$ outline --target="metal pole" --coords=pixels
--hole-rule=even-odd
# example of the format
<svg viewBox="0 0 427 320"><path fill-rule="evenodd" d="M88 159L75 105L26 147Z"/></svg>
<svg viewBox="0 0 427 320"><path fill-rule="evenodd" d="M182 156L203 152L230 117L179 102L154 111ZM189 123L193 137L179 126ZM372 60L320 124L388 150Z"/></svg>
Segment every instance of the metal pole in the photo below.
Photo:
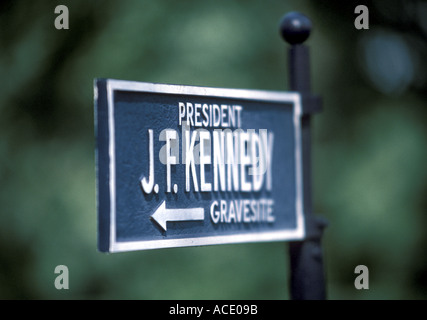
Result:
<svg viewBox="0 0 427 320"><path fill-rule="evenodd" d="M311 131L310 122L312 113L320 111L321 107L320 99L310 93L310 81L309 48L302 43L310 36L312 25L310 20L303 14L296 12L290 12L283 17L280 24L280 32L285 41L291 45L289 52L289 68L290 90L299 92L302 97L303 112L302 121L302 139L303 149L302 153L303 175L304 208L306 231L306 237L303 241L289 242L290 264L291 273L290 286L291 298L295 300L321 300L326 299L326 289L323 256L321 242L323 231L327 223L324 219L313 215L311 184L312 180L311 163Z"/></svg>

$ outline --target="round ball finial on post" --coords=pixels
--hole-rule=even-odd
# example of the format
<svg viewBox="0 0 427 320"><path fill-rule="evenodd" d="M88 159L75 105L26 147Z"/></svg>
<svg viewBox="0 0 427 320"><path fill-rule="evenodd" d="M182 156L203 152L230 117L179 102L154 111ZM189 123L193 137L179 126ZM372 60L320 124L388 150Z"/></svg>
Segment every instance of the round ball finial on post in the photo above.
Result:
<svg viewBox="0 0 427 320"><path fill-rule="evenodd" d="M285 41L292 45L301 44L309 37L312 27L311 21L308 17L301 13L297 12L290 12L283 17L280 22L280 32L282 36Z"/></svg>

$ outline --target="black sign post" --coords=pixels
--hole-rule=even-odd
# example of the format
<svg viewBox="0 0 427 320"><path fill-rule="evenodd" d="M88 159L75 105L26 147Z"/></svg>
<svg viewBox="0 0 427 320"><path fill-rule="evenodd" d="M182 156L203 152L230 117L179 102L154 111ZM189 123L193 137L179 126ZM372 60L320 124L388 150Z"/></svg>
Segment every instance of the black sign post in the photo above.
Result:
<svg viewBox="0 0 427 320"><path fill-rule="evenodd" d="M303 174L303 199L306 233L304 241L296 241L289 244L291 276L290 284L291 298L295 300L319 300L326 299L326 287L321 242L323 231L327 224L326 220L313 214L312 195L311 185L312 181L311 164L311 114L321 111L321 98L310 93L310 81L309 48L302 43L309 37L312 26L311 22L305 15L292 11L284 16L280 24L280 31L283 39L291 45L288 58L290 90L301 93L303 103L302 128L302 152Z"/></svg>

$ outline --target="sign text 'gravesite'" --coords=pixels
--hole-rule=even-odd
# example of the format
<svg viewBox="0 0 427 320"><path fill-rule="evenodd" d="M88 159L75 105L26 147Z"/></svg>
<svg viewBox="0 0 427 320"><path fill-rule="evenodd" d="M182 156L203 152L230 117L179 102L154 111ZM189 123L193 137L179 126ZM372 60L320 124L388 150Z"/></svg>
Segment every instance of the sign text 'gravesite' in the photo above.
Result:
<svg viewBox="0 0 427 320"><path fill-rule="evenodd" d="M302 192L301 136L301 101L298 93L168 85L103 79L95 81L95 101L97 148L98 244L100 251L111 252L172 247L248 242L294 240L304 238L304 228Z"/></svg>

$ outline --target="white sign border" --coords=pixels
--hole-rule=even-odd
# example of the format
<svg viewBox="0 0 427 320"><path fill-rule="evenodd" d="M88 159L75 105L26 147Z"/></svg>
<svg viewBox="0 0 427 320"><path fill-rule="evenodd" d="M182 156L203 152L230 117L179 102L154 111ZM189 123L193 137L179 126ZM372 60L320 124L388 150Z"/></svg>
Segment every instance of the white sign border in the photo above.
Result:
<svg viewBox="0 0 427 320"><path fill-rule="evenodd" d="M305 237L304 209L303 204L302 149L301 127L302 107L300 94L296 92L290 92L255 90L222 88L176 85L106 79L108 112L109 144L109 174L110 223L109 252L119 252L166 248L243 243L300 240ZM132 241L116 241L116 203L115 150L114 91L127 91L198 96L230 98L271 102L293 103L293 119L295 132L296 194L296 228L284 230L232 235L200 237L192 238ZM95 85L95 95L97 94Z"/></svg>

